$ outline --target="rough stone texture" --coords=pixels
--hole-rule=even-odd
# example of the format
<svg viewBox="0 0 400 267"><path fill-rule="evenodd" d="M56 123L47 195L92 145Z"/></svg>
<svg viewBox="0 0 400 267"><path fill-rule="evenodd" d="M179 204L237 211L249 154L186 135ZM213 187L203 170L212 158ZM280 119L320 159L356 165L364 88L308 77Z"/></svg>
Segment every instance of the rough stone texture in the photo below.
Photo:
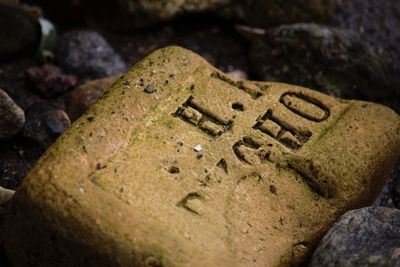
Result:
<svg viewBox="0 0 400 267"><path fill-rule="evenodd" d="M25 121L25 115L23 110L9 97L7 93L0 89L0 138L9 138L13 136L18 133L21 129Z"/></svg>
<svg viewBox="0 0 400 267"><path fill-rule="evenodd" d="M233 79L218 71L197 55L178 47L169 47L154 52L131 69L56 141L29 173L15 196L12 209L4 226L6 230L2 237L9 256L16 266L26 266L34 262L43 266L236 266L286 266L300 264L305 260L320 237L344 211L371 203L379 193L400 151L400 119L392 110L380 105L358 101L343 101L302 87L270 82L254 82ZM150 85L157 90L150 94L143 91Z"/></svg>
<svg viewBox="0 0 400 267"><path fill-rule="evenodd" d="M24 126L22 132L24 136L33 140L40 144L44 148L46 148L52 144L64 131L70 124L70 120L67 114L62 110L58 109L51 105L47 103L43 102L37 102L32 105L26 112L26 117L27 121Z"/></svg>
<svg viewBox="0 0 400 267"><path fill-rule="evenodd" d="M331 228L323 239L314 254L309 267L324 266L330 267L339 266L343 267L350 266L375 266L388 267L400 265L400 210L381 207L371 207L350 211L343 215L337 223Z"/></svg>
<svg viewBox="0 0 400 267"><path fill-rule="evenodd" d="M0 3L0 62L4 61L13 60L30 55L34 55L36 50L39 46L41 35L39 24L25 12L19 8L6 5Z"/></svg>
<svg viewBox="0 0 400 267"><path fill-rule="evenodd" d="M122 59L99 33L92 31L81 31L73 31L65 33L60 39L57 47L56 58L60 66L66 71L74 74L81 78L83 81L106 77L118 74L126 71L127 67Z"/></svg>
<svg viewBox="0 0 400 267"><path fill-rule="evenodd" d="M72 121L75 121L79 117L92 105L101 97L112 84L116 82L120 75L115 75L117 76L113 76L97 80L90 81L84 84L79 86L72 91L67 100L67 110L68 114Z"/></svg>
<svg viewBox="0 0 400 267"><path fill-rule="evenodd" d="M378 53L353 32L320 26L315 24L292 24L271 29L264 35L252 38L253 46L251 52L251 59L254 70L264 79L292 83L309 87L339 97L373 101L385 104L400 112L400 90L400 62L383 51Z"/></svg>
<svg viewBox="0 0 400 267"><path fill-rule="evenodd" d="M33 67L27 70L27 78L34 86L38 90L45 96L49 98L58 96L64 93L69 89L75 86L78 82L76 77L72 75L65 75L58 67L48 64L42 65L44 66Z"/></svg>

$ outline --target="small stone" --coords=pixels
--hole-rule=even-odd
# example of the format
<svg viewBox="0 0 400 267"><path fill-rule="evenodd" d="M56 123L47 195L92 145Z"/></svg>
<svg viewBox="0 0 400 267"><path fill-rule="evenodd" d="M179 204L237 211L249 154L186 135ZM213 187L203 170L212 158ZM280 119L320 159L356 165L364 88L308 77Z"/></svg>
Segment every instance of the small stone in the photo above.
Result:
<svg viewBox="0 0 400 267"><path fill-rule="evenodd" d="M396 209L392 209L383 207L369 207L347 212L333 226L323 238L315 252L310 263L309 267L326 266L334 267L337 266L400 266L400 211Z"/></svg>
<svg viewBox="0 0 400 267"><path fill-rule="evenodd" d="M84 31L73 31L65 33L60 39L56 52L56 58L60 66L66 71L74 74L84 81L102 78L118 74L124 72L127 68L126 64L121 58L101 35L94 31Z"/></svg>
<svg viewBox="0 0 400 267"><path fill-rule="evenodd" d="M193 149L197 152L198 152L202 151L202 147L199 143L198 145L196 145Z"/></svg>
<svg viewBox="0 0 400 267"><path fill-rule="evenodd" d="M39 67L33 67L27 70L27 78L35 87L38 90L45 96L49 98L58 96L64 93L68 90L75 86L78 82L76 77L72 75L67 75L62 73L61 69L53 65L47 64Z"/></svg>
<svg viewBox="0 0 400 267"><path fill-rule="evenodd" d="M0 138L9 138L13 136L19 132L23 126L25 122L25 115L23 110L9 97L7 93L0 89Z"/></svg>
<svg viewBox="0 0 400 267"><path fill-rule="evenodd" d="M144 88L144 92L149 93L149 94L153 93L157 91L155 87L150 85L151 86L147 86Z"/></svg>
<svg viewBox="0 0 400 267"><path fill-rule="evenodd" d="M93 104L104 94L109 87L119 79L119 75L115 75L117 76L113 76L101 79L90 81L81 85L80 85L73 90L66 99L67 110L68 114L72 121L74 121L79 117Z"/></svg>
<svg viewBox="0 0 400 267"><path fill-rule="evenodd" d="M46 148L52 144L65 130L70 124L70 120L67 114L63 110L57 109L51 105L45 102L36 102L30 106L26 112L26 122L22 132L24 136L33 140L40 144L41 146Z"/></svg>
<svg viewBox="0 0 400 267"><path fill-rule="evenodd" d="M248 77L248 75L243 71L238 69L234 69L236 70L233 70L227 73L231 76L237 79L247 79Z"/></svg>

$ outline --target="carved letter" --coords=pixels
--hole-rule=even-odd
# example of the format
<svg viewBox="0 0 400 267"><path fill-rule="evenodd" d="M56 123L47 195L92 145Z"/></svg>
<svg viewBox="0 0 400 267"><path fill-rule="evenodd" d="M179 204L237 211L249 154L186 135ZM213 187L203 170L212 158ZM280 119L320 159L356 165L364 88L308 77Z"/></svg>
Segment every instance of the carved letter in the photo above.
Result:
<svg viewBox="0 0 400 267"><path fill-rule="evenodd" d="M264 160L268 159L269 153L261 148L261 144L260 144L249 137L245 137L241 140L236 142L232 147L235 155L240 161L250 165L260 165Z"/></svg>
<svg viewBox="0 0 400 267"><path fill-rule="evenodd" d="M268 110L261 118L258 118L256 124L252 127L264 133L277 140L281 143L288 148L293 150L297 150L302 147L302 145L308 141L312 134L312 133L308 131L304 131L300 130L284 121L274 116L272 110Z"/></svg>
<svg viewBox="0 0 400 267"><path fill-rule="evenodd" d="M331 115L328 107L318 100L302 93L290 92L282 95L280 101L283 105L296 114L306 119L316 122L320 122L327 119Z"/></svg>
<svg viewBox="0 0 400 267"><path fill-rule="evenodd" d="M186 102L180 107L177 110L173 115L180 118L184 121L189 123L195 126L200 129L207 134L213 137L218 137L231 128L233 124L233 120L225 121L206 109L201 107L194 102L191 95Z"/></svg>
<svg viewBox="0 0 400 267"><path fill-rule="evenodd" d="M204 197L200 194L196 192L192 192L188 194L177 203L177 206L183 208L187 211L195 215L202 215Z"/></svg>

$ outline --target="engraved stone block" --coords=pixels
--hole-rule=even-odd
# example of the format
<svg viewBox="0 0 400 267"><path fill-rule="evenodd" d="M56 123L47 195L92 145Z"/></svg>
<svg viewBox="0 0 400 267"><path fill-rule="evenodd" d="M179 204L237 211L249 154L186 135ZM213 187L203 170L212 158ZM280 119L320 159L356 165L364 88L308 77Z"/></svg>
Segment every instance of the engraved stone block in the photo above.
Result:
<svg viewBox="0 0 400 267"><path fill-rule="evenodd" d="M384 106L365 102L340 100L308 89L287 84L236 80L217 70L196 54L178 47L169 47L154 52L131 69L83 116L74 123L45 154L30 172L15 195L13 206L4 226L3 241L15 266L39 265L44 266L286 266L299 264L309 256L316 243L337 218L347 210L369 204L376 197L400 151L400 121L398 115ZM155 89L151 94L145 91L149 86Z"/></svg>

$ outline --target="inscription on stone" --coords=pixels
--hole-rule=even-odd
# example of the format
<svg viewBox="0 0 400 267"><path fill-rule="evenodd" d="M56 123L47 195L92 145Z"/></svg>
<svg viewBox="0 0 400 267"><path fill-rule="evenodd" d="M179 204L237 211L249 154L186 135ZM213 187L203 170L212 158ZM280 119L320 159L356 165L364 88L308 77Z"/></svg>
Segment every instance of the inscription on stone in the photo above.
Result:
<svg viewBox="0 0 400 267"><path fill-rule="evenodd" d="M192 192L188 194L183 198L179 201L177 205L183 208L189 212L196 215L201 215L202 212L201 211L203 204L204 198L199 193L195 192Z"/></svg>
<svg viewBox="0 0 400 267"><path fill-rule="evenodd" d="M280 103L281 103L290 110L296 114L306 119L316 122L321 122L325 120L330 116L330 109L319 100L302 93L289 92L283 94L280 99Z"/></svg>
<svg viewBox="0 0 400 267"><path fill-rule="evenodd" d="M302 87L272 82L254 82L232 78L207 64L204 59L182 48L170 47L154 52L126 74L55 143L29 172L18 190L2 227L1 241L13 266L53 266L57 258L57 266L94 266L255 266L301 266L309 257L316 243L337 218L347 210L371 204L381 190L400 151L400 117L388 108L363 101L341 100ZM151 94L143 93L142 83L151 84L158 92ZM138 89L126 90L126 83Z"/></svg>
<svg viewBox="0 0 400 267"><path fill-rule="evenodd" d="M215 114L207 109L202 107L195 103L193 96L191 96L181 105L173 115L176 117L178 117L184 121L193 125L200 129L207 134L213 137L218 137L231 128L233 124L233 120L226 121L220 118Z"/></svg>
<svg viewBox="0 0 400 267"><path fill-rule="evenodd" d="M285 146L290 149L295 151L299 149L302 145L308 141L312 134L310 131L301 131L297 129L288 123L280 119L274 115L272 110L269 109L265 114L258 118L256 123L253 128L277 140Z"/></svg>

